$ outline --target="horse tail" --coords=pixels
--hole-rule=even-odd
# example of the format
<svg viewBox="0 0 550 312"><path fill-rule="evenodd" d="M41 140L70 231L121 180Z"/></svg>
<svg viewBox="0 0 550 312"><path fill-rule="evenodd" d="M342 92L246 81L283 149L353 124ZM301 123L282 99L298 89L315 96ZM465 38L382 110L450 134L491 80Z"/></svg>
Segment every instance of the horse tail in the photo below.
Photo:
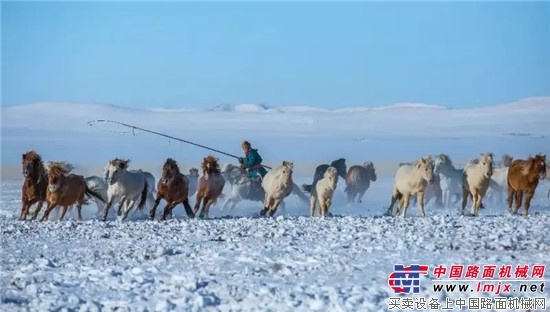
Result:
<svg viewBox="0 0 550 312"><path fill-rule="evenodd" d="M312 187L314 185L310 184L302 184L302 188L304 192L306 192L311 193Z"/></svg>
<svg viewBox="0 0 550 312"><path fill-rule="evenodd" d="M85 185L85 193L89 198L93 197L99 200L103 203L107 202L106 201L99 193L87 187L89 186Z"/></svg>
<svg viewBox="0 0 550 312"><path fill-rule="evenodd" d="M149 187L149 186L146 180L145 181L144 186L142 191L141 193L141 197L140 201L138 205L138 209L141 210L142 210L145 205L145 204L147 200L147 194Z"/></svg>

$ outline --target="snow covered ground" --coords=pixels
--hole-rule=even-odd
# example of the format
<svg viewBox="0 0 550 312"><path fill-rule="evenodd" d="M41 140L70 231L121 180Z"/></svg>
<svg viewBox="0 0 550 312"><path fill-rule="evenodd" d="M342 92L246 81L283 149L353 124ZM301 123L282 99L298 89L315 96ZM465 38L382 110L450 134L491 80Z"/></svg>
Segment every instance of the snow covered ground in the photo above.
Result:
<svg viewBox="0 0 550 312"><path fill-rule="evenodd" d="M218 211L222 202L211 208L211 220L187 220L181 207L176 208L175 219L164 223L147 221L144 214L137 213L124 223L112 220L105 223L97 221L94 204L85 207L84 222L77 222L72 211L67 221L16 222L21 206L21 176L2 174L0 205L1 251L0 256L0 311L11 311L382 311L388 310L389 298L397 296L387 284L395 264L424 264L430 266L430 276L421 276L420 293L407 296L441 300L474 297L495 297L494 293L439 293L432 290L433 268L439 265L549 265L550 243L550 200L546 197L550 182L540 182L528 218L509 215L505 205L488 202L478 218L460 216L458 206L444 210L428 203L426 218L419 218L417 207L410 207L405 221L383 216L389 204L393 179L392 172L379 172L378 180L370 185L362 204L347 205L343 196L344 182L340 179L331 211L335 217L308 218L308 209L294 195L287 199L287 207L273 218L258 218L260 202L241 202L230 214ZM119 120L209 145L225 151L239 153L240 140L249 139L259 146L267 165L274 165L283 159L321 164L342 156L348 158L348 166L366 161L411 161L423 155L445 152L458 161L467 160L487 151L495 152L497 159L506 152L518 159L537 152L550 153L550 98L537 98L479 109L453 110L438 106L403 104L383 108L328 111L305 107L271 108L259 105L226 106L207 111L169 110L141 111L101 105L75 104L38 104L2 108L2 169L18 167L22 153L34 147L47 160L67 160L77 164L75 171L99 167L115 156L133 158L132 168L155 162L160 167L168 156L184 163L198 165L198 160L209 152L142 133L133 136L103 132L85 125L86 121L99 118ZM546 298L546 308L550 307L548 289L542 292L502 294L498 296ZM298 169L294 180L299 184L310 182L313 172ZM235 160L219 155L222 163ZM550 276L548 269L538 284ZM519 282L513 282L513 289L518 289Z"/></svg>

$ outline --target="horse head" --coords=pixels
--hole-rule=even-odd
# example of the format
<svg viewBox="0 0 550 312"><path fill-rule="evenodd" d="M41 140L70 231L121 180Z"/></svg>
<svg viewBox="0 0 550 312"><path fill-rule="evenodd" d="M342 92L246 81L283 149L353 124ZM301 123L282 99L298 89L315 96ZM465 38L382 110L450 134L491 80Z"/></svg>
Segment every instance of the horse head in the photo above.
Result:
<svg viewBox="0 0 550 312"><path fill-rule="evenodd" d="M201 165L203 172L204 175L208 176L208 174L216 173L220 173L220 168L218 163L218 159L211 155L207 156L208 157L203 158L203 161Z"/></svg>
<svg viewBox="0 0 550 312"><path fill-rule="evenodd" d="M374 182L377 180L377 177L374 165L371 161L366 161L363 165L364 168L366 169L371 181Z"/></svg>
<svg viewBox="0 0 550 312"><path fill-rule="evenodd" d="M125 159L116 158L114 159L109 161L104 170L105 170L105 178L106 182L110 185L112 185L119 181L121 177L127 169L130 161L129 159L123 160Z"/></svg>
<svg viewBox="0 0 550 312"><path fill-rule="evenodd" d="M50 192L53 193L57 191L60 187L64 176L69 173L69 172L65 166L64 163L50 163L49 166L48 175L47 173L48 179L48 187Z"/></svg>
<svg viewBox="0 0 550 312"><path fill-rule="evenodd" d="M338 172L336 168L331 166L329 167L328 167L324 174L324 177L333 180L337 180L338 178Z"/></svg>
<svg viewBox="0 0 550 312"><path fill-rule="evenodd" d="M194 168L190 168L189 171L189 176L193 177L197 177L199 176L199 172L198 169L193 167Z"/></svg>
<svg viewBox="0 0 550 312"><path fill-rule="evenodd" d="M163 169L161 178L161 182L163 185L167 185L171 179L173 179L176 175L180 173L180 171L176 161L175 160L171 158L167 158L167 159L164 165L163 164Z"/></svg>
<svg viewBox="0 0 550 312"><path fill-rule="evenodd" d="M429 157L423 157L418 161L416 162L415 167L418 171L421 177L430 184L434 183L433 164L433 160Z"/></svg>
<svg viewBox="0 0 550 312"><path fill-rule="evenodd" d="M347 170L347 168L344 157L339 159L335 160L329 165L337 169L339 175L344 179L346 178Z"/></svg>
<svg viewBox="0 0 550 312"><path fill-rule="evenodd" d="M280 173L283 180L283 183L287 185L292 185L293 164L293 163L288 161L284 161L283 160L282 165L280 168Z"/></svg>
<svg viewBox="0 0 550 312"><path fill-rule="evenodd" d="M514 158L509 155L508 154L504 154L502 157L502 165L505 167L509 167L511 164L513 160L513 159Z"/></svg>
<svg viewBox="0 0 550 312"><path fill-rule="evenodd" d="M546 155L539 154L534 157L535 168L540 180L546 179L547 175Z"/></svg>
<svg viewBox="0 0 550 312"><path fill-rule="evenodd" d="M36 177L38 174L40 169L43 168L42 159L40 155L33 150L32 150L22 154L22 171L23 175L25 178L30 177Z"/></svg>
<svg viewBox="0 0 550 312"><path fill-rule="evenodd" d="M435 157L434 170L434 174L439 174L443 168L446 168L451 162L449 156L445 154L440 154Z"/></svg>
<svg viewBox="0 0 550 312"><path fill-rule="evenodd" d="M481 169L483 174L486 178L491 178L493 171L493 153L482 153L480 158L479 159L478 165Z"/></svg>

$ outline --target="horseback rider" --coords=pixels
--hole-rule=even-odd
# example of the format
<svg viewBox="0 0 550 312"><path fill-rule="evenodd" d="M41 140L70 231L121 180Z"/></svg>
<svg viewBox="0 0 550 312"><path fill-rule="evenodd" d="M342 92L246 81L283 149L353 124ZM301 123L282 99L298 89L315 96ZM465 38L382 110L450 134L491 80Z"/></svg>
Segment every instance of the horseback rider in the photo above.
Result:
<svg viewBox="0 0 550 312"><path fill-rule="evenodd" d="M258 175L262 178L267 174L267 170L261 165L262 159L258 153L257 149L253 149L250 142L246 140L242 142L241 146L244 152L245 156L238 159L240 164L241 169L248 171L250 178L257 180L258 179Z"/></svg>

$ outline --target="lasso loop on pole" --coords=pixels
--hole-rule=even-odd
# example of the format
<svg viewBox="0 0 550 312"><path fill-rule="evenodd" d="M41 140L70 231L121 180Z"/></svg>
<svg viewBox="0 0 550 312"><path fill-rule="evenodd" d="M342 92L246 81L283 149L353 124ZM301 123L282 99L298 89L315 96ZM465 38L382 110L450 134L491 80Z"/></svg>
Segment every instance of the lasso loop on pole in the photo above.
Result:
<svg viewBox="0 0 550 312"><path fill-rule="evenodd" d="M239 159L241 157L231 154L209 147L176 137L157 132L132 125L112 120L98 119L97 120L87 121L88 125L101 130L114 132L115 133L128 133L129 131L125 132L101 129L94 125L97 123L111 123L130 128L130 130L134 136L136 135L135 130L138 130L168 138L170 143L170 140L174 140L185 143L189 144L222 154L231 157ZM271 167L263 165L266 169L272 169Z"/></svg>

